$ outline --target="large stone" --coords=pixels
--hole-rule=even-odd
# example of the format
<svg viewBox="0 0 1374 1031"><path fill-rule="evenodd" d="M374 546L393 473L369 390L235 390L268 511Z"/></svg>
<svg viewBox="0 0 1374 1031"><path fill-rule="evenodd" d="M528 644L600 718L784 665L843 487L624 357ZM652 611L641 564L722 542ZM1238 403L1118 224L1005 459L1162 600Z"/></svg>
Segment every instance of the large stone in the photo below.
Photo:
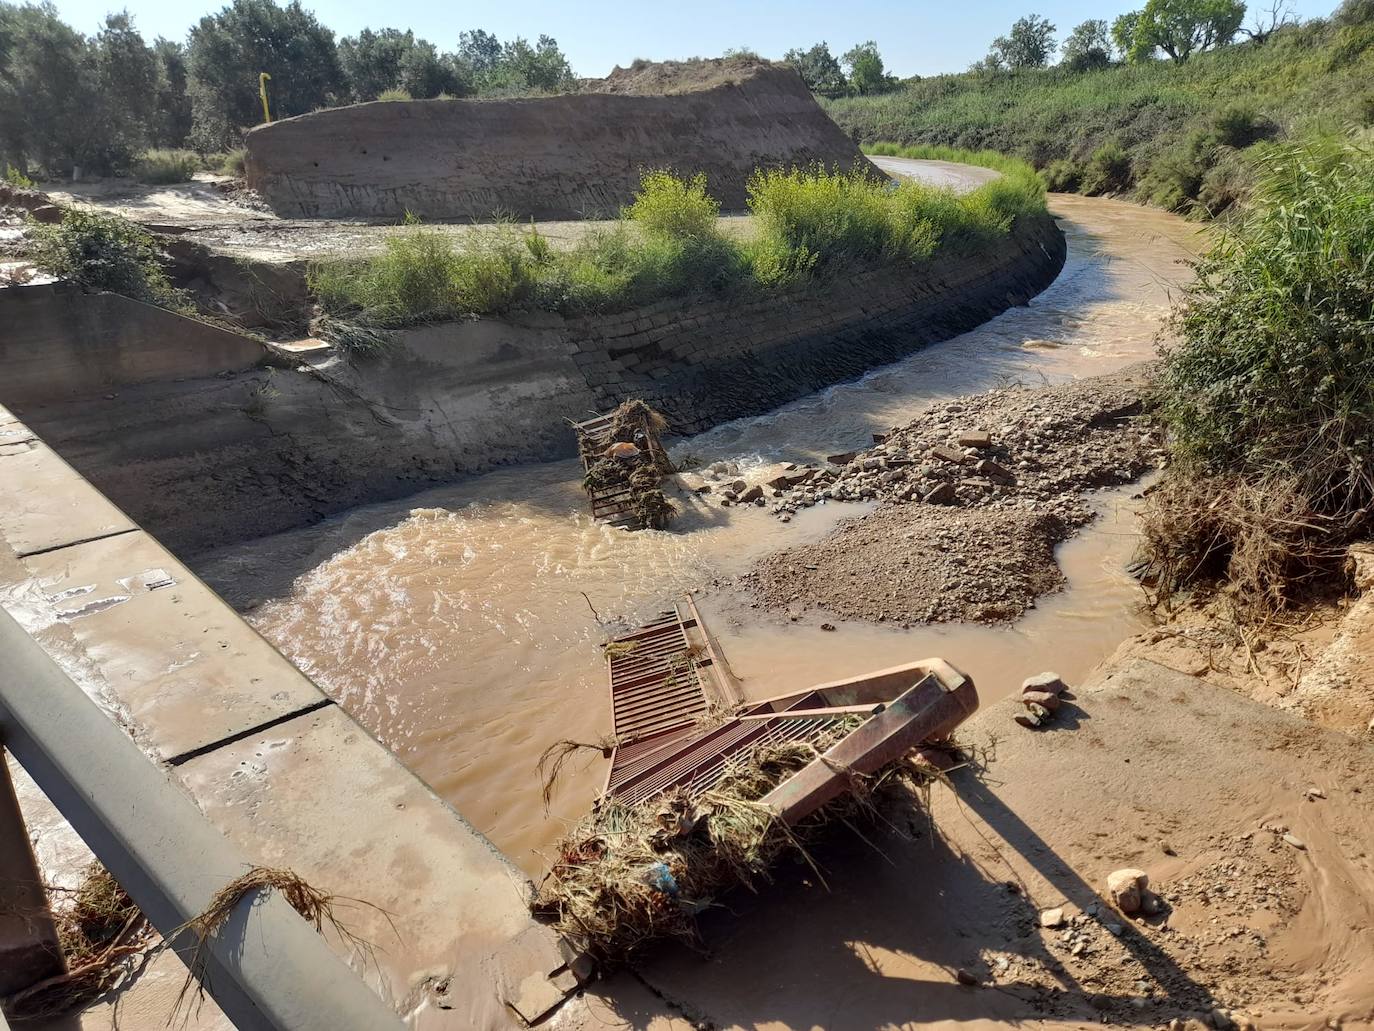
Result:
<svg viewBox="0 0 1374 1031"><path fill-rule="evenodd" d="M1057 710L1061 703L1060 697L1057 693L1042 691L1023 691L1021 698L1022 702L1028 704L1036 704L1051 712Z"/></svg>
<svg viewBox="0 0 1374 1031"><path fill-rule="evenodd" d="M1148 875L1143 871L1133 868L1125 868L1114 871L1107 877L1107 886L1109 895L1113 903L1124 913L1130 914L1137 912L1141 909L1144 894L1149 882Z"/></svg>
<svg viewBox="0 0 1374 1031"><path fill-rule="evenodd" d="M1068 689L1066 685L1057 673L1047 671L1025 679L1022 684L1022 693L1035 692L1053 693L1057 695Z"/></svg>
<svg viewBox="0 0 1374 1031"><path fill-rule="evenodd" d="M762 500L764 496L762 486L756 485L747 489L739 498L741 504L745 504L756 503Z"/></svg>

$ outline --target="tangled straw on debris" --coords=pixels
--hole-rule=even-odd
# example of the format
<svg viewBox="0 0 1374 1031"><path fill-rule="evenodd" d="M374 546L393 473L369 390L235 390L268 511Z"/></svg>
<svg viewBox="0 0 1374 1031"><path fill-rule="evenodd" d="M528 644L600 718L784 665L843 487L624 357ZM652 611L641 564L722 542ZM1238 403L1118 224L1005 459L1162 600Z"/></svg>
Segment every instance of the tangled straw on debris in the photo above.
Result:
<svg viewBox="0 0 1374 1031"><path fill-rule="evenodd" d="M749 887L769 877L769 870L784 853L795 852L816 869L805 847L805 839L825 824L876 814L874 791L901 782L917 786L928 783L934 775L903 759L869 777L851 775L851 789L793 829L759 801L777 785L815 759L861 720L843 720L814 744L792 741L762 745L734 758L717 782L705 791L676 790L630 806L609 800L558 843L556 860L537 892L531 910L592 955L604 969L619 966L652 941L671 937L692 944L697 941L696 916L732 887Z"/></svg>
<svg viewBox="0 0 1374 1031"><path fill-rule="evenodd" d="M256 866L215 893L205 911L161 940L131 898L104 867L95 862L71 895L73 900L53 913L68 972L47 979L2 999L4 1015L15 1020L49 1019L80 1009L117 986L134 969L137 962L149 960L189 928L199 939L168 1023L173 1022L186 1003L197 1007L204 998L208 941L222 929L237 905L252 892L273 889L320 933L326 925L370 962L374 946L354 933L335 916L338 905L352 903L378 908L362 901L320 892L290 870ZM49 885L49 892L64 891Z"/></svg>
<svg viewBox="0 0 1374 1031"><path fill-rule="evenodd" d="M582 484L588 493L622 485L629 488L634 513L643 526L653 529L666 529L677 510L663 493L660 484L663 477L675 471L659 438L667 427L666 419L641 400L632 399L621 404L611 415L610 443L633 443L641 450L637 457L622 458L606 456L604 449L593 446L591 438L584 436L579 443L587 470Z"/></svg>

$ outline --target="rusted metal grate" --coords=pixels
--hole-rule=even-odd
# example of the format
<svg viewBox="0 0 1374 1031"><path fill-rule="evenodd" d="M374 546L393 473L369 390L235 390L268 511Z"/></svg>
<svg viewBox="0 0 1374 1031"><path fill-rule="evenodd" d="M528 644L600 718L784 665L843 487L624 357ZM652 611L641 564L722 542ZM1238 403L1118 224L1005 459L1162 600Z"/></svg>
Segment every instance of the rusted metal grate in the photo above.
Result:
<svg viewBox="0 0 1374 1031"><path fill-rule="evenodd" d="M631 491L627 485L587 490L594 519L616 526L621 526L631 529L643 529L643 522L633 507ZM594 456L600 455L612 442L613 415L602 415L573 425L578 440L580 456L586 474L595 460Z"/></svg>

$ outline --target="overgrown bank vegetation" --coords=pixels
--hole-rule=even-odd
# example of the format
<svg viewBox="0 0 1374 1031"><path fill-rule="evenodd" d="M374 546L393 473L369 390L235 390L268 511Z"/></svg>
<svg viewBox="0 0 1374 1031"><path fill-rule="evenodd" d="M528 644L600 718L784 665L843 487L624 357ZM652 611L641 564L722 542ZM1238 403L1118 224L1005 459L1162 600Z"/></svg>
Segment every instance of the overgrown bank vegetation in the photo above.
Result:
<svg viewBox="0 0 1374 1031"><path fill-rule="evenodd" d="M1104 52L1101 61L1040 67L980 68L967 73L908 80L900 90L880 95L847 97L823 101L832 118L863 144L938 145L1013 154L1043 170L1053 190L1123 193L1174 210L1216 215L1244 197L1251 177L1241 154L1251 147L1312 130L1374 125L1374 2L1347 0L1332 18L1281 26L1261 40L1223 46L1181 62L1148 59L1112 64Z"/></svg>
<svg viewBox="0 0 1374 1031"><path fill-rule="evenodd" d="M1016 217L1045 212L1044 187L1029 165L1009 161L1000 178L964 195L912 182L890 184L855 173L819 169L758 171L748 185L753 234L741 239L722 233L718 207L702 175L684 179L663 171L646 172L635 199L618 222L592 230L568 250L556 250L535 228L504 223L469 233L457 241L440 230L414 225L388 239L383 254L361 259L339 258L314 263L309 282L326 313L335 320L389 328L524 308L576 314L622 310L668 298L700 294L777 289L805 280L894 263L916 268L936 257L981 247L1009 233Z"/></svg>
<svg viewBox="0 0 1374 1031"><path fill-rule="evenodd" d="M1374 151L1366 134L1361 138L1326 137L1273 147L1258 163L1253 201L1198 266L1197 276L1176 316L1182 342L1167 354L1160 386L1162 415L1172 434L1174 465L1147 510L1144 536L1165 596L1202 579L1224 575L1247 604L1272 612L1304 596L1306 588L1329 581L1350 542L1370 534L1374 496Z"/></svg>

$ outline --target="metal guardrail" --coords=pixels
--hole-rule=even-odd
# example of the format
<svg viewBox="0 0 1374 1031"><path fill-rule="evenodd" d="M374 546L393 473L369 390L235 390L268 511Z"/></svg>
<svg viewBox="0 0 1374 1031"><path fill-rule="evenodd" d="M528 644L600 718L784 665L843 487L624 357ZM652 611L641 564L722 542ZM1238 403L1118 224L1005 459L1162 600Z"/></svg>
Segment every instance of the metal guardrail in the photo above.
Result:
<svg viewBox="0 0 1374 1031"><path fill-rule="evenodd" d="M0 739L162 935L171 935L206 909L214 893L254 865L212 826L187 795L173 783L4 610L0 613ZM399 1017L331 950L325 940L279 896L260 890L242 900L221 930L208 940L206 990L240 1031L380 1031L404 1027ZM185 929L172 944L186 962L197 944L193 933Z"/></svg>

